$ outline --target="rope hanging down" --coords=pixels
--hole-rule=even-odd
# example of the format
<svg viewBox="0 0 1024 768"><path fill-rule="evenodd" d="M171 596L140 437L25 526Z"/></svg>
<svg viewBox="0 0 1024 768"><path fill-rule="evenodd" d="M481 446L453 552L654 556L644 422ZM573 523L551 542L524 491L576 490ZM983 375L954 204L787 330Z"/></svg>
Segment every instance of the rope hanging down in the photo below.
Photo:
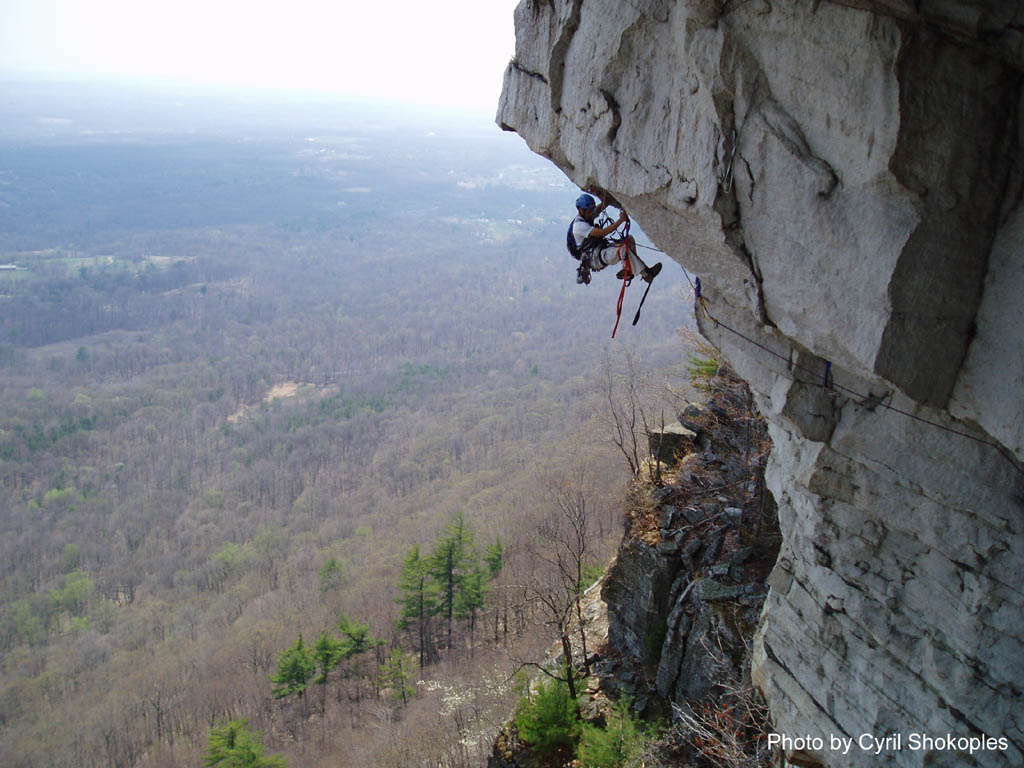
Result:
<svg viewBox="0 0 1024 768"><path fill-rule="evenodd" d="M634 276L629 259L629 237L630 221L627 220L622 241L619 246L618 255L620 260L625 261L623 284L617 304L617 318L612 336L614 340L619 325L624 298L626 288ZM632 322L633 327L638 324L643 306L653 284L653 280L648 282L647 286L639 304ZM655 247L635 243L636 246L648 249L660 253L664 253ZM624 248L626 256L622 257Z"/></svg>
<svg viewBox="0 0 1024 768"><path fill-rule="evenodd" d="M621 317L622 308L626 289L633 277L629 257L629 234L631 222L627 219L624 230L623 239L618 248L618 258L624 262L623 275L623 283L618 300L617 307L617 317L615 325L613 329L612 338L615 338Z"/></svg>
<svg viewBox="0 0 1024 768"><path fill-rule="evenodd" d="M1007 448L1000 444L939 423L881 401L877 396L864 394L834 382L831 361L826 361L823 386L826 391L837 394L843 392L858 400L855 404L862 405L866 403L887 409L919 422L993 448L1006 460L1015 471L1024 475L1024 470ZM810 368L782 355L735 329L723 323L711 314L707 298L703 296L700 278L695 276L695 284L684 269L684 273L693 288L699 311L718 328L722 328L773 356L785 362L790 370L795 368L805 371L816 379L820 374ZM807 384L798 379L793 380Z"/></svg>

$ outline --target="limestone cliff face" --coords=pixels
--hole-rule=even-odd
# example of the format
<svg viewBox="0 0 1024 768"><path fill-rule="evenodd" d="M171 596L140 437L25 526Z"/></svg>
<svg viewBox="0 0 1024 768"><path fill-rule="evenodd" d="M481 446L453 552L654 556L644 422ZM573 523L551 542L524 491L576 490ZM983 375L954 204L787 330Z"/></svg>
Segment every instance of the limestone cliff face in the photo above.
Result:
<svg viewBox="0 0 1024 768"><path fill-rule="evenodd" d="M895 765L962 765L956 752L905 749L909 733L1005 736L1008 749L973 754L980 766L1024 763L1024 540L1024 318L1024 160L1023 147L1024 6L992 0L523 0L516 11L517 52L507 71L497 119L581 185L608 188L666 254L700 276L717 325L703 317L700 326L750 384L775 442L767 480L779 504L784 541L759 633L755 673L770 702L779 733L821 736L903 733L904 749L886 756ZM826 765L878 764L856 748L844 758L824 749L811 756ZM828 362L836 391L821 387Z"/></svg>

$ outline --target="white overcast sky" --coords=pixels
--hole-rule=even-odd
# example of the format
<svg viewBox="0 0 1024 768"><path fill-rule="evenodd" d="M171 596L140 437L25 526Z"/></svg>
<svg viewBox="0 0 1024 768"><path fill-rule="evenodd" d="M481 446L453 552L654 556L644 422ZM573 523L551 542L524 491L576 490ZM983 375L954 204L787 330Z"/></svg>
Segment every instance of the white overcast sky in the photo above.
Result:
<svg viewBox="0 0 1024 768"><path fill-rule="evenodd" d="M24 76L156 78L209 84L323 91L382 101L491 112L496 109L503 71L514 50L513 10L517 0L214 0L0 0L0 80Z"/></svg>

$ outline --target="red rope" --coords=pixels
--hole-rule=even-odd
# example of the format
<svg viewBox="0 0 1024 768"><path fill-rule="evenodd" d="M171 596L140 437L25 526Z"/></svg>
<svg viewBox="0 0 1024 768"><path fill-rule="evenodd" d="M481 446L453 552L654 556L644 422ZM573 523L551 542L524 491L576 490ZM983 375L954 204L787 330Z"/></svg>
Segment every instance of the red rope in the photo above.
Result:
<svg viewBox="0 0 1024 768"><path fill-rule="evenodd" d="M621 318L621 314L624 301L624 297L626 289L633 276L628 256L630 220L627 220L625 229L623 242L619 245L618 252L619 259L624 262L624 268L623 283L618 300L617 307L617 317L615 325L613 329L612 338L615 338ZM623 249L626 255L623 258Z"/></svg>

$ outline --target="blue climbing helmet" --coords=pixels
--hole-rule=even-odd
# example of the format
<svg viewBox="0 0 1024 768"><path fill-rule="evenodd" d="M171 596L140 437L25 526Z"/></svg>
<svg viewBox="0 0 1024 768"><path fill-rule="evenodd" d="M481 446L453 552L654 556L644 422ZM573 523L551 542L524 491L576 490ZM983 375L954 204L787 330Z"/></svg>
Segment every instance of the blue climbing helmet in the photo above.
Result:
<svg viewBox="0 0 1024 768"><path fill-rule="evenodd" d="M576 200L576 207L584 210L588 210L596 207L596 201L591 195L583 193Z"/></svg>

